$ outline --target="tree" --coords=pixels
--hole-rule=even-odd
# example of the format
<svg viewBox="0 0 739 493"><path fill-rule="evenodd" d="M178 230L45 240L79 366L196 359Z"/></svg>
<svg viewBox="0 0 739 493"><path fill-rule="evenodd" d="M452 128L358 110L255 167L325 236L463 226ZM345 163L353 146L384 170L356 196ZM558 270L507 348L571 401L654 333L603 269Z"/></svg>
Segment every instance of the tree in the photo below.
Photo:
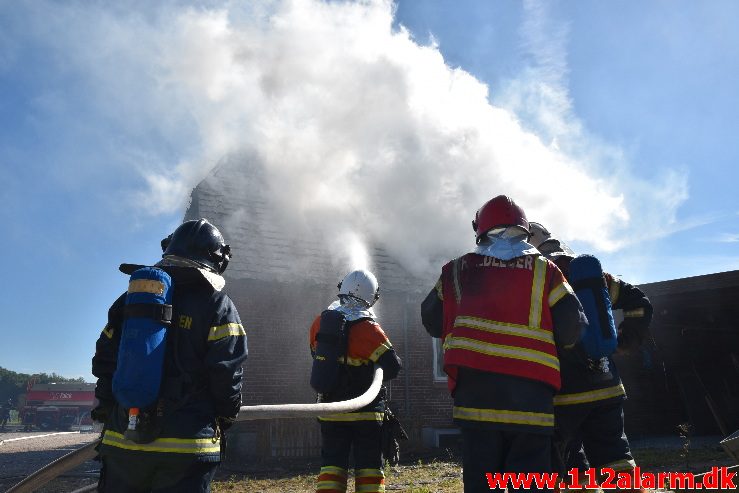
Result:
<svg viewBox="0 0 739 493"><path fill-rule="evenodd" d="M19 395L26 392L29 381L40 384L53 383L84 383L84 378L70 378L64 377L53 372L50 374L45 373L29 374L19 373L0 367L0 404L5 402L9 399L16 403Z"/></svg>

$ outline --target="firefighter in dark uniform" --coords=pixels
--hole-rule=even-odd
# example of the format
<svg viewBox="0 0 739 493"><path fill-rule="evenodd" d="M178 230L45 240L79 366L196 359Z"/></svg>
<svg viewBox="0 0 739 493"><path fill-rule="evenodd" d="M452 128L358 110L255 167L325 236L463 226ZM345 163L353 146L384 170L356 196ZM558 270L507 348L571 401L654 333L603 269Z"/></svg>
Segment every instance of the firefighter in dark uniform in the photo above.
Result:
<svg viewBox="0 0 739 493"><path fill-rule="evenodd" d="M173 282L172 321L169 329L159 398L156 405L155 438L147 443L135 442L124 437L128 422L127 410L115 401L112 386L124 318L125 294L115 301L108 313L108 321L97 342L91 370L98 379L95 394L101 404L92 412L93 419L105 423L103 439L99 450L103 463L99 492L209 492L211 480L220 461L222 434L235 420L241 404L242 366L247 356L246 334L235 306L224 290L225 282L222 276L230 258L230 250L217 228L204 219L185 222L162 241L163 259L156 265L171 275ZM125 264L120 269L128 273L139 267Z"/></svg>
<svg viewBox="0 0 739 493"><path fill-rule="evenodd" d="M578 340L585 322L581 305L559 270L528 243L529 225L523 210L508 197L501 195L490 200L479 210L473 223L478 245L475 250L446 264L436 286L422 303L422 321L430 335L443 340L445 370L454 401L453 418L462 431L464 493L490 492L486 473L506 472L519 473L549 471L551 466L551 443L554 426L553 398L560 386L558 351Z"/></svg>
<svg viewBox="0 0 739 493"><path fill-rule="evenodd" d="M345 356L340 357L338 380L335 390L319 396L321 402L335 402L351 399L362 395L369 387L373 379L375 363L382 368L384 381L395 379L401 368L401 362L386 334L376 320L372 307L379 296L379 287L375 276L367 270L357 270L348 274L339 285L338 299L327 308L341 312L347 321L348 337ZM382 425L386 408L386 391L383 385L378 395L370 404L354 412L319 417L321 432L321 468L317 483L316 491L322 493L346 493L350 451L353 447L355 471L355 491L365 493L385 492L382 450ZM321 316L317 316L310 329L309 344L314 358L320 337Z"/></svg>
<svg viewBox="0 0 739 493"><path fill-rule="evenodd" d="M555 397L556 433L555 443L564 463L559 466L567 470L574 468L586 469L591 466L597 468L610 468L617 472L634 470L635 464L624 429L623 405L626 393L614 361L610 357L603 363L588 360L584 353L575 349L561 359L562 387L559 394ZM622 310L624 319L618 328L618 351L628 351L637 349L647 336L652 314L652 304L640 289L609 274L604 274L613 310ZM569 263L575 256L574 252L562 242L553 237L545 227L532 221L532 242L560 268L567 278L569 270Z"/></svg>

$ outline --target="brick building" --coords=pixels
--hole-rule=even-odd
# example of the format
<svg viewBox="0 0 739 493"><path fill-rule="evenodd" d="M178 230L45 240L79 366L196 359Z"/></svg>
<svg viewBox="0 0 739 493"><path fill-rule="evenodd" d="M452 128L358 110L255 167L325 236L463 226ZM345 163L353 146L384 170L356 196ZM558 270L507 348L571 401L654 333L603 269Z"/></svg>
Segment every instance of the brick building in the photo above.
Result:
<svg viewBox="0 0 739 493"><path fill-rule="evenodd" d="M328 232L309 228L292 218L284 217L268 198L272 195L258 168L248 166L249 159L242 156L225 161L193 190L185 219L206 217L220 228L235 253L227 272L227 290L239 309L248 331L249 348L243 399L245 404L270 404L313 401L314 395L309 385L311 361L306 333L314 317L335 298L337 284L350 267L331 251ZM739 271L642 285L655 307L651 339L642 351L615 357L629 396L625 408L627 433L633 437L652 435L677 435L676 425L690 421L695 433L718 433L739 428L739 303ZM409 274L379 246L370 249L370 266L380 281L381 298L376 307L378 318L404 363L404 370L389 386L390 402L412 437L403 450L453 446L457 432L451 420L452 405L442 370L439 344L428 336L420 321L420 303L436 279L419 279ZM229 442L244 455L254 458L316 456L319 451L319 427L314 419L294 419L239 423Z"/></svg>
<svg viewBox="0 0 739 493"><path fill-rule="evenodd" d="M326 232L313 230L280 215L265 197L265 184L257 169L250 168L242 156L223 163L193 190L185 220L206 217L218 226L232 247L233 259L226 272L227 291L239 309L248 335L249 355L245 368L244 405L313 402L315 395L309 385L311 359L308 347L308 330L313 319L335 299L337 282L349 271L348 263L336 258L324 239ZM446 444L450 434L457 434L451 419L452 404L436 353L439 345L429 337L420 321L420 303L436 280L419 280L408 273L379 247L370 248L370 269L379 277L381 297L376 306L379 321L387 333L404 364L404 370L388 387L391 405L412 437L405 450ZM319 451L319 427L314 419L284 419L239 424L231 439L240 452L260 458L272 457L315 456Z"/></svg>

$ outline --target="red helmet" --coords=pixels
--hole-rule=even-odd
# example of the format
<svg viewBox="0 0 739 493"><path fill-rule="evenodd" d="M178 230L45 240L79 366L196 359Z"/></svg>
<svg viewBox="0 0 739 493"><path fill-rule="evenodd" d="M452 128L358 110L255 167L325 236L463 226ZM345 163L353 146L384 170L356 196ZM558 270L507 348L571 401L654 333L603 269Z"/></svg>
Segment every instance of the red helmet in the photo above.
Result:
<svg viewBox="0 0 739 493"><path fill-rule="evenodd" d="M515 203L511 198L505 195L500 195L490 200L486 203L477 211L475 219L472 223L473 228L476 234L478 244L482 236L495 228L518 226L522 228L528 233L530 232L529 223L522 208Z"/></svg>

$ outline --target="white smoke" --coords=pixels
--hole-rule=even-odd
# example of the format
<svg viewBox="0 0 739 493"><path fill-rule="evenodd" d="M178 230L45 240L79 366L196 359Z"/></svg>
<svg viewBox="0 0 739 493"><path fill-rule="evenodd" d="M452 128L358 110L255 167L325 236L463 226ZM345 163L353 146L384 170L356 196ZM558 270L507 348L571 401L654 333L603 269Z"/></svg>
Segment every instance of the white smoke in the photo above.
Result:
<svg viewBox="0 0 739 493"><path fill-rule="evenodd" d="M438 269L440 260L472 249L474 241L470 223L480 205L498 193L512 196L535 219L568 238L587 242L597 249L613 250L638 235L674 221L675 210L687 196L684 178L676 173L658 186L635 177L620 152L586 133L573 114L566 87L566 59L561 41L545 52L546 40L538 39L543 14L530 5L527 24L521 28L539 57L520 79L500 93L501 106L491 104L487 86L460 68L449 67L437 47L418 44L404 28L393 28L393 4L387 1L329 2L314 0L288 0L241 5L229 1L214 7L183 7L176 2L143 15L122 9L45 5L57 14L49 30L81 29L63 48L72 62L88 73L92 94L135 134L154 134L178 150L168 159L162 156L136 165L144 177L148 209L163 213L182 207L187 193L223 155L244 151L257 157L272 204L317 225L329 222L347 235L352 268L368 261L363 242L380 245L412 271L422 273ZM558 29L558 39L566 37L566 29Z"/></svg>

